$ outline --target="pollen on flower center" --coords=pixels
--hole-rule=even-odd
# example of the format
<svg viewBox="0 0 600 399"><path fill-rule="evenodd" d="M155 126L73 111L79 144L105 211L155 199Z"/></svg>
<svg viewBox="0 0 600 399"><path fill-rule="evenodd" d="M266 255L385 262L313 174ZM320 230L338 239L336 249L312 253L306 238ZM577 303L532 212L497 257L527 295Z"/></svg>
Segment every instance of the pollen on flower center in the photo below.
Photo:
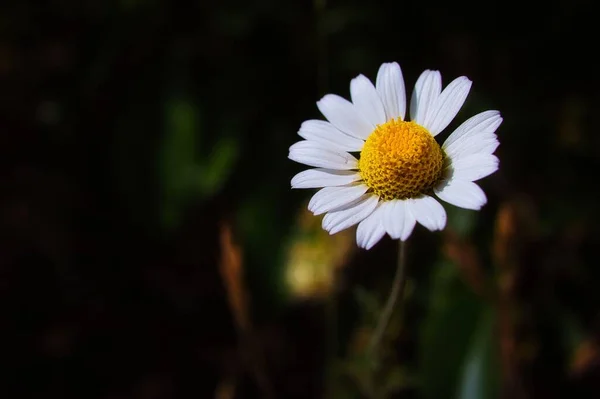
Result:
<svg viewBox="0 0 600 399"><path fill-rule="evenodd" d="M414 122L407 122L397 119L378 126L367 139L360 154L359 167L360 174L364 182L376 195L385 200L412 198L428 191L438 182L442 175L443 153L439 145L431 134L425 128Z"/></svg>

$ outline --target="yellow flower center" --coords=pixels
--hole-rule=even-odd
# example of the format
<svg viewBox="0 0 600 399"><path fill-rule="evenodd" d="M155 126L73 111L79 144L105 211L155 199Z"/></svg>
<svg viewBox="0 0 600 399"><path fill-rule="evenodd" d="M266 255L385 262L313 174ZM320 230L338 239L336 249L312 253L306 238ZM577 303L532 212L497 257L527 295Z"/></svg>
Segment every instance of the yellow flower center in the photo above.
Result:
<svg viewBox="0 0 600 399"><path fill-rule="evenodd" d="M359 167L360 174L365 184L377 195L384 200L403 199L412 198L431 190L442 176L443 152L439 145L434 138L425 128L414 122L407 122L397 119L378 126L367 139L360 154Z"/></svg>

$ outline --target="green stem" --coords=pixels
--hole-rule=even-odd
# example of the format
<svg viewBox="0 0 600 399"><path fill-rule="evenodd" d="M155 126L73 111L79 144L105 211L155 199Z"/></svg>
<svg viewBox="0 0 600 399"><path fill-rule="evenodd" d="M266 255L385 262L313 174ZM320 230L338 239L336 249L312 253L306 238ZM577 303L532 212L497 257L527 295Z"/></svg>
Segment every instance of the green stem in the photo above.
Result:
<svg viewBox="0 0 600 399"><path fill-rule="evenodd" d="M402 299L403 294L406 281L406 258L405 241L400 240L399 245L396 271L393 282L392 288L386 304L369 343L368 349L368 353L372 355L376 353L394 310L396 304L399 298Z"/></svg>

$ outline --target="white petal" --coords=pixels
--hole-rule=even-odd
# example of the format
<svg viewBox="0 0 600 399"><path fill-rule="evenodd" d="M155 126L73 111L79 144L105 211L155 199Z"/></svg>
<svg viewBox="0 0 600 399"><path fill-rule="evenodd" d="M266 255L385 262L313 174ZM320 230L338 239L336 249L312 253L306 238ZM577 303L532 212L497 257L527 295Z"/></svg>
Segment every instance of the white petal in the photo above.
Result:
<svg viewBox="0 0 600 399"><path fill-rule="evenodd" d="M372 248L385 234L385 230L382 224L382 209L379 205L369 216L359 223L356 234L357 245L368 250Z"/></svg>
<svg viewBox="0 0 600 399"><path fill-rule="evenodd" d="M472 182L454 179L444 182L438 187L434 188L435 194L444 201L459 207L468 209L479 210L487 201L485 194L478 185Z"/></svg>
<svg viewBox="0 0 600 399"><path fill-rule="evenodd" d="M431 110L428 113L423 125L434 136L444 130L460 110L466 99L470 90L472 83L469 79L463 76L452 81L440 94Z"/></svg>
<svg viewBox="0 0 600 399"><path fill-rule="evenodd" d="M370 80L363 75L359 75L351 81L350 89L352 102L354 105L356 110L372 125L370 129L374 129L378 124L382 124L386 122L386 116L382 102L375 88Z"/></svg>
<svg viewBox="0 0 600 399"><path fill-rule="evenodd" d="M444 151L450 156L454 156L461 152L461 147L465 146L479 139L480 136L487 138L491 135L495 137L494 133L503 121L498 111L485 111L470 118L458 127L447 139L444 143L443 146Z"/></svg>
<svg viewBox="0 0 600 399"><path fill-rule="evenodd" d="M316 215L335 210L348 204L362 196L368 189L367 185L360 184L355 185L338 187L326 187L318 191L311 199L308 205L308 209Z"/></svg>
<svg viewBox="0 0 600 399"><path fill-rule="evenodd" d="M416 223L415 217L407 206L406 201L402 200L393 200L385 203L383 222L384 227L386 231L392 238L404 241L409 237L413 230Z"/></svg>
<svg viewBox="0 0 600 399"><path fill-rule="evenodd" d="M352 137L342 132L330 123L325 121L317 120L310 120L303 122L298 133L302 137L307 140L318 142L328 146L334 147L344 151L356 152L361 150L364 144L363 140Z"/></svg>
<svg viewBox="0 0 600 399"><path fill-rule="evenodd" d="M400 201L394 200L392 201L387 201L382 204L383 211L383 216L382 220L384 227L386 231L392 238L397 239L400 237L402 231L402 227L404 216L404 207Z"/></svg>
<svg viewBox="0 0 600 399"><path fill-rule="evenodd" d="M359 173L354 171L338 170L324 169L318 168L320 169L308 169L297 174L292 178L291 183L292 188L318 188L330 186L340 186L348 184L358 180L361 178Z"/></svg>
<svg viewBox="0 0 600 399"><path fill-rule="evenodd" d="M352 226L360 222L370 215L377 206L379 199L377 195L372 194L368 194L362 196L357 200L335 211L327 213L323 219L321 226L331 234L334 234Z"/></svg>
<svg viewBox="0 0 600 399"><path fill-rule="evenodd" d="M357 159L353 156L343 151L337 150L319 143L305 140L293 144L290 148L288 158L297 162L305 164L309 166L319 167L331 169L346 170L357 169Z"/></svg>
<svg viewBox="0 0 600 399"><path fill-rule="evenodd" d="M403 77L400 66L394 62L392 63L386 63L382 64L379 70L376 81L376 88L383 103L386 114L386 120L395 119L399 117L404 120L406 108L406 92Z"/></svg>
<svg viewBox="0 0 600 399"><path fill-rule="evenodd" d="M476 181L493 173L498 169L499 161L497 157L493 155L481 154L477 154L455 160L452 160L451 166L453 170L452 177L460 180L469 181Z"/></svg>
<svg viewBox="0 0 600 399"><path fill-rule="evenodd" d="M336 127L343 132L353 137L362 139L366 139L373 130L372 125L359 114L352 103L341 97L333 94L329 94L324 96L321 100L317 102L317 106L323 115Z"/></svg>
<svg viewBox="0 0 600 399"><path fill-rule="evenodd" d="M446 213L442 205L432 197L424 195L422 197L409 200L408 203L411 210L417 221L430 231L441 230L445 227L447 218Z"/></svg>
<svg viewBox="0 0 600 399"><path fill-rule="evenodd" d="M446 154L452 159L455 160L478 154L487 155L491 155L496 150L499 145L499 141L497 140L497 136L493 133L480 133L468 140L464 140L456 141L449 149L445 149Z"/></svg>
<svg viewBox="0 0 600 399"><path fill-rule="evenodd" d="M409 208L408 207L406 203L405 206L407 210L405 216L404 226L402 234L400 238L402 241L406 241L409 238L413 231L416 224L416 219Z"/></svg>
<svg viewBox="0 0 600 399"><path fill-rule="evenodd" d="M410 110L411 120L423 125L429 113L432 109L440 94L442 85L441 80L441 74L437 71L426 70L421 74L416 83L411 100L411 108Z"/></svg>

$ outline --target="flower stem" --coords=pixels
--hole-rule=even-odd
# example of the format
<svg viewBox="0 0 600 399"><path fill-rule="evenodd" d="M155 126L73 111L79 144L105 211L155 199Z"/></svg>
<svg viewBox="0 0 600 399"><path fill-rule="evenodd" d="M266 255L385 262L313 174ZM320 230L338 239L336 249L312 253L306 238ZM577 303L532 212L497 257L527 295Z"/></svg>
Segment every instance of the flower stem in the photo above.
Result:
<svg viewBox="0 0 600 399"><path fill-rule="evenodd" d="M372 355L375 354L390 320L398 298L402 299L406 280L406 258L405 241L399 240L397 264L396 270L391 291L373 334L369 343L368 349L368 353Z"/></svg>

